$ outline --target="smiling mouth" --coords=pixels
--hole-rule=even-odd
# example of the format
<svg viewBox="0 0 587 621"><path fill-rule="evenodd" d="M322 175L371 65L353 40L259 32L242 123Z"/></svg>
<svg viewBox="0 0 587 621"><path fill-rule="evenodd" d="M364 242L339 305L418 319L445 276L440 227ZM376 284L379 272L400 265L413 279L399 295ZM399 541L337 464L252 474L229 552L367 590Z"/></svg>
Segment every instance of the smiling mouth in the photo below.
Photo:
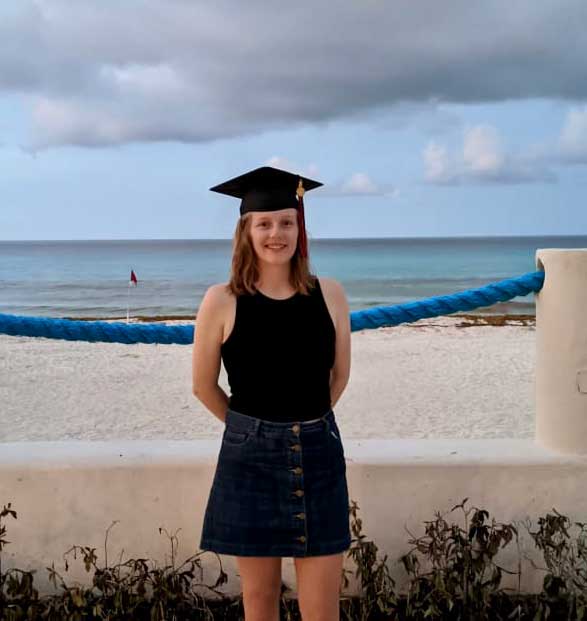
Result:
<svg viewBox="0 0 587 621"><path fill-rule="evenodd" d="M273 250L281 250L285 248L287 246L285 245L266 245L266 248Z"/></svg>

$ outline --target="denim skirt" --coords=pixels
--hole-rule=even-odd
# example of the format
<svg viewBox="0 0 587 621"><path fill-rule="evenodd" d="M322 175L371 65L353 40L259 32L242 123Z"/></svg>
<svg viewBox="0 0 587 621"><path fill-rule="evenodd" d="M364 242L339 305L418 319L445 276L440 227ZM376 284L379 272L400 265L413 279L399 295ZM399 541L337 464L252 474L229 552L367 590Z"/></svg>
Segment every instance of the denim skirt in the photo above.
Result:
<svg viewBox="0 0 587 621"><path fill-rule="evenodd" d="M243 414L229 408L226 413L225 427L215 472L205 512L199 549L237 556L301 557L339 553L350 548L349 504L344 451L339 430L332 409L318 419L294 422L273 422Z"/></svg>

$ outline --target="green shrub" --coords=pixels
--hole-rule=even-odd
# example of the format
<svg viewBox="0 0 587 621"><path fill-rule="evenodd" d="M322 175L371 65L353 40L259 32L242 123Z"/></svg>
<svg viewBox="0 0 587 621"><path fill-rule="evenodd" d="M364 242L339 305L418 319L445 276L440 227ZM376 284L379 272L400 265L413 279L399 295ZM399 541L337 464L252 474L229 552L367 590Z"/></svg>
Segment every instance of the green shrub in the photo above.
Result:
<svg viewBox="0 0 587 621"><path fill-rule="evenodd" d="M587 530L584 523L574 522L580 528L576 541L571 540L569 519L556 511L538 519L539 530L532 531L529 523L524 523L536 547L541 551L546 567L537 567L530 558L534 568L545 572L542 592L535 594L520 593L521 561L517 526L489 521L489 512L473 507L465 510L466 498L448 512L462 510L464 525L450 523L437 511L433 521L426 521L424 535L408 539L412 549L395 561L407 574L407 593L397 594L386 555L378 560L378 547L363 534L357 503L353 500L349 509L353 539L346 556L354 561L361 597L345 595L352 570L342 569L341 618L360 621L397 620L499 621L512 620L546 621L587 619ZM221 589L228 577L218 554L219 574L211 585L203 581L202 552L196 553L176 567L177 536L158 529L169 537L171 548L171 565L149 567L148 559L140 558L109 565L107 539L114 522L106 531L104 566L99 566L95 548L74 545L64 555L66 572L69 568L68 555L80 555L87 572L93 571L91 586L68 585L52 564L47 574L57 593L40 597L32 579L35 572L12 568L2 571L2 551L7 544L4 520L7 516L18 519L9 502L0 513L0 621L48 620L71 621L93 620L180 621L191 619L223 620L244 619L242 596L228 597ZM281 618L296 621L300 618L297 602L286 585L281 585ZM518 561L516 570L503 568L494 561L497 553L513 542L517 545ZM518 576L518 590L501 588L501 580L504 573Z"/></svg>

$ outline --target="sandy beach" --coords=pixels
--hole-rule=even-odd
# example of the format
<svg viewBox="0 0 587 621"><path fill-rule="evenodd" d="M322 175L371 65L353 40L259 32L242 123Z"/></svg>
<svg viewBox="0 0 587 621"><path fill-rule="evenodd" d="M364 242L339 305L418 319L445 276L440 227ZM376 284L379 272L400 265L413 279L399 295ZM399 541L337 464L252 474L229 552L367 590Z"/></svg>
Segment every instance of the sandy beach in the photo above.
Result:
<svg viewBox="0 0 587 621"><path fill-rule="evenodd" d="M531 438L534 433L535 320L510 316L481 318L454 314L391 327L352 333L351 379L334 410L344 438ZM0 442L51 440L164 439L185 440L218 437L224 425L191 394L191 346L93 343L0 335ZM218 383L229 394L227 378L223 367Z"/></svg>

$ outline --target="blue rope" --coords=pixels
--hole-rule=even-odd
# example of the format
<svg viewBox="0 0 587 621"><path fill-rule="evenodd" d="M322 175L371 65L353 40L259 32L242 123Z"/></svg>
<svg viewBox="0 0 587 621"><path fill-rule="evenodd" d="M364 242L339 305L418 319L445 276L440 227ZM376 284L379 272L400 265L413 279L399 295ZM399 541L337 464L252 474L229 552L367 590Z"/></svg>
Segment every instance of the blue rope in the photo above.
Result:
<svg viewBox="0 0 587 621"><path fill-rule="evenodd" d="M140 324L128 324L120 322L88 321L0 314L0 333L15 336L40 337L75 341L162 344L192 344L194 339L194 325ZM538 291L542 288L544 280L544 271L536 271L514 278L507 279L475 289L471 289L448 295L431 297L416 301L396 305L375 307L350 313L351 331L397 325L435 316L446 315L459 311L464 311L486 306Z"/></svg>
<svg viewBox="0 0 587 621"><path fill-rule="evenodd" d="M525 296L532 292L537 292L542 288L544 280L544 271L537 271L514 278L507 279L475 289L471 289L448 295L432 297L417 301L391 306L376 307L351 313L351 331L357 330L397 325L402 323L413 322L423 318L446 315L459 311L464 311L491 305L497 302L503 302L518 296Z"/></svg>

